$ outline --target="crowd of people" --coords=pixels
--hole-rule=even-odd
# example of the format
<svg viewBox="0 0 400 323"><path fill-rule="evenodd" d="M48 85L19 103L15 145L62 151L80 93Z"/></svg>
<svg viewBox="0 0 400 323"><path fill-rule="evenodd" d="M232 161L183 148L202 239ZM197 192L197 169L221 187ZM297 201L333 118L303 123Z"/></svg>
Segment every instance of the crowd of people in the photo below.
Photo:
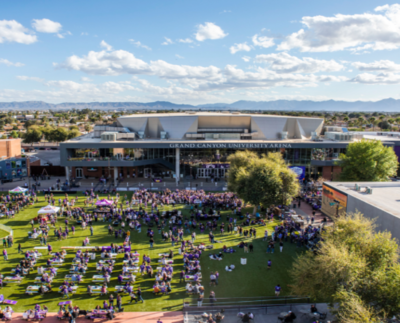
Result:
<svg viewBox="0 0 400 323"><path fill-rule="evenodd" d="M95 225L104 225L113 241L107 250L102 250L101 256L104 260L103 264L96 267L99 274L109 278L113 274L114 264L110 254L124 253L124 261L122 271L117 280L121 287L120 291L129 295L132 301L144 301L140 287L134 289L135 277L131 271L131 267L136 267L141 275L147 275L154 280L152 292L156 295L168 295L173 290L172 279L174 273L173 260L173 247L178 247L183 259L183 270L179 272L180 283L184 282L187 293L198 295L198 306L201 306L204 298L204 288L202 282L200 258L204 250L211 248L217 237L222 237L227 234L233 235L239 243L234 247L224 245L221 251L210 254L210 259L222 260L226 254L232 254L243 248L244 252L253 252L254 246L250 239L257 239L256 226L264 226L275 218L274 208L259 211L255 217L245 212L243 203L234 193L208 193L203 191L169 190L162 192L152 192L145 190L134 191L131 198L117 194L106 196L110 203L105 207L96 205L101 197L93 191L85 191L84 196L69 197L67 193L62 199L50 193L45 195L45 201L51 205L60 207L60 213L42 215L31 221L31 235L37 235L41 244L46 246L51 257L46 261L49 271L40 270L41 294L53 291L52 282L58 273L53 263L64 263L65 251L54 252L50 242L50 231L54 230L54 240L65 240L75 235L76 231L89 229L90 233L82 242L82 246L90 246L89 236L93 236ZM282 221L278 223L270 233L265 230L263 239L266 243L266 253L274 253L275 245L279 245L279 249L282 253L285 242L295 243L299 248L311 242L315 243L319 241L322 228L311 225L303 226L289 217L282 217ZM158 234L163 242L171 242L171 248L167 254L160 257L156 266L148 254L143 254L141 262L136 251L131 251L131 236L141 233L142 226L146 227L146 234L152 249ZM68 298L85 273L91 257L89 250L76 255L74 264L71 268L72 280L63 282L60 287L60 292ZM25 251L25 257L15 269L16 275L25 275L34 267L39 256L37 251ZM23 195L20 199L9 195L0 197L1 203L9 204L8 208L13 208L19 203L21 208L37 201L37 195L27 196ZM113 314L121 308L121 295L117 294L117 308L114 307L114 301L105 302L102 309ZM203 243L195 245L197 234L208 234L210 246ZM213 271L210 275L210 286L218 286L219 272ZM59 310L63 317L76 315L76 308ZM101 295L108 295L108 279L101 286ZM174 207L178 204L184 204L187 211L183 214ZM215 294L212 290L209 299L210 304L216 301ZM276 295L280 296L281 288L279 284L275 288ZM269 259L265 268L272 268L272 263ZM88 286L88 294L93 295L92 286ZM4 247L10 247L8 240L3 241ZM226 270L231 271L236 267L232 266ZM82 202L84 207L78 206L78 202ZM191 281L185 281L188 275ZM98 247L92 247L98 252Z"/></svg>

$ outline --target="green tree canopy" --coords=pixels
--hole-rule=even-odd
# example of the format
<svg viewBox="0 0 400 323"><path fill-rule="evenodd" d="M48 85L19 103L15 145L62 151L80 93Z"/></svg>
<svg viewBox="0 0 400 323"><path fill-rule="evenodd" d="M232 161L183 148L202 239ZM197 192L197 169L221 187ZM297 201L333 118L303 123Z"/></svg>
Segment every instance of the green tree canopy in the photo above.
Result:
<svg viewBox="0 0 400 323"><path fill-rule="evenodd" d="M53 129L49 135L49 141L60 142L66 141L67 140L69 135L68 131L64 128L58 127L60 128L57 128Z"/></svg>
<svg viewBox="0 0 400 323"><path fill-rule="evenodd" d="M341 322L381 322L377 319L390 317L400 312L400 265L398 261L398 245L388 232L375 232L374 221L366 218L361 214L357 213L336 219L334 225L322 233L322 240L318 244L318 250L316 254L310 250L296 258L290 273L293 279L292 292L296 295L306 295L315 299L327 301L338 305L333 310Z"/></svg>
<svg viewBox="0 0 400 323"><path fill-rule="evenodd" d="M39 142L42 138L43 133L42 132L39 128L33 127L32 127L28 129L24 136L24 142L27 143L34 143Z"/></svg>
<svg viewBox="0 0 400 323"><path fill-rule="evenodd" d="M11 130L10 137L13 138L19 138L19 133L17 131L13 130L12 132Z"/></svg>
<svg viewBox="0 0 400 323"><path fill-rule="evenodd" d="M340 180L345 181L387 181L389 176L394 176L397 172L398 164L397 157L393 149L394 148L384 146L381 141L375 140L366 140L364 139L358 142L350 143L347 148L346 154L340 154L340 162L339 162L343 169L342 173L340 175Z"/></svg>
<svg viewBox="0 0 400 323"><path fill-rule="evenodd" d="M251 203L255 208L260 205L267 207L274 204L289 204L299 191L299 183L296 174L289 169L285 163L280 153L268 153L268 156L263 155L260 159L255 152L244 151L238 151L227 159L231 163L228 173L228 189L235 192L247 203Z"/></svg>

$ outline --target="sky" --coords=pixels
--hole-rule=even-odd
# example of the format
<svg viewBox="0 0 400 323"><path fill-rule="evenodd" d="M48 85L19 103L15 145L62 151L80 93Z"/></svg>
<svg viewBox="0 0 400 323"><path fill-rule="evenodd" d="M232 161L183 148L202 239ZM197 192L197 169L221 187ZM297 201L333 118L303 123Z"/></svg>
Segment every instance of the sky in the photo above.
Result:
<svg viewBox="0 0 400 323"><path fill-rule="evenodd" d="M387 98L400 99L400 4L395 2L362 0L308 1L205 0L165 1L108 0L62 1L2 1L0 16L0 102L43 101L51 103L74 102L142 102L165 101L184 104L229 103L241 100L262 101L281 100L316 100L376 101Z"/></svg>

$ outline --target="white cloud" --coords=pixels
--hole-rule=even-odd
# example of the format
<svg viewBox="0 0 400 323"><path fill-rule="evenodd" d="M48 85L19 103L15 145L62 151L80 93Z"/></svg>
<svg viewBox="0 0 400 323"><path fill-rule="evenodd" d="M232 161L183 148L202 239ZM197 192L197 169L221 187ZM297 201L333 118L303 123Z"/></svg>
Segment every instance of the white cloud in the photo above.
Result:
<svg viewBox="0 0 400 323"><path fill-rule="evenodd" d="M251 51L251 47L245 42L246 43L241 43L237 44L235 43L232 47L231 45L230 50L231 54L235 54L236 52L243 51Z"/></svg>
<svg viewBox="0 0 400 323"><path fill-rule="evenodd" d="M373 71L380 72L400 72L400 64L397 64L392 61L388 60L381 60L379 61L375 61L371 63L353 62L352 65L356 68L361 71L370 72L375 72Z"/></svg>
<svg viewBox="0 0 400 323"><path fill-rule="evenodd" d="M201 41L203 41L209 39L213 40L218 39L225 38L228 34L223 31L219 26L215 24L210 22L207 22L203 24L199 24L197 27L197 31L195 35L196 40Z"/></svg>
<svg viewBox="0 0 400 323"><path fill-rule="evenodd" d="M17 79L25 81L29 80L37 82L41 82L44 80L42 79L37 77L21 76L16 76Z"/></svg>
<svg viewBox="0 0 400 323"><path fill-rule="evenodd" d="M3 64L9 66L21 67L25 65L24 64L19 62L15 62L15 63L10 61L6 59L0 58L0 64Z"/></svg>
<svg viewBox="0 0 400 323"><path fill-rule="evenodd" d="M103 40L100 42L100 45L101 47L107 49L105 50L110 51L114 48L112 46L107 43Z"/></svg>
<svg viewBox="0 0 400 323"><path fill-rule="evenodd" d="M170 38L164 37L165 41L161 44L163 45L167 45L174 44L174 43Z"/></svg>
<svg viewBox="0 0 400 323"><path fill-rule="evenodd" d="M103 51L97 52L91 51L87 56L79 57L74 55L70 57L62 64L55 64L55 67L81 71L93 75L118 75L122 74L143 75L153 75L168 79L184 79L188 78L205 79L215 79L219 72L219 68L212 66L205 67L199 66L190 66L170 64L162 60L152 61L148 64L142 60L135 57L132 53L122 50L117 50L113 51Z"/></svg>
<svg viewBox="0 0 400 323"><path fill-rule="evenodd" d="M383 14L374 14L368 13L349 15L337 14L333 17L318 16L308 17L303 17L300 22L306 27L290 35L278 46L278 50L289 50L294 48L298 48L303 52L321 52L345 50L362 51L368 49L375 50L396 49L400 47L400 4L393 4L375 8L375 12L380 12Z"/></svg>
<svg viewBox="0 0 400 323"><path fill-rule="evenodd" d="M48 19L44 18L45 19L33 19L32 26L37 32L48 33L57 33L62 29L62 25L60 23L52 21Z"/></svg>
<svg viewBox="0 0 400 323"><path fill-rule="evenodd" d="M193 43L193 40L189 38L185 38L187 39L178 39L178 42L183 43Z"/></svg>
<svg viewBox="0 0 400 323"><path fill-rule="evenodd" d="M142 48L149 50L153 50L148 46L143 44L139 41L135 41L134 39L129 39L130 42L137 47Z"/></svg>
<svg viewBox="0 0 400 323"><path fill-rule="evenodd" d="M81 32L81 36L87 36L90 35L86 32Z"/></svg>
<svg viewBox="0 0 400 323"><path fill-rule="evenodd" d="M79 57L75 55L67 58L65 62L55 65L55 67L84 72L91 75L118 75L125 74L154 76L172 83L177 82L196 91L209 91L228 90L238 88L266 88L280 86L300 87L309 86L315 86L322 82L338 82L347 81L347 77L327 75L316 75L311 72L340 70L342 66L334 61L324 61L305 58L301 59L289 56L263 58L276 70L260 67L255 67L253 72L246 72L231 65L227 65L223 70L214 66L194 66L171 64L162 60L146 62L137 58L133 54L123 50L89 52L87 56ZM285 67L279 65L283 58L287 60ZM301 74L300 72L309 74Z"/></svg>
<svg viewBox="0 0 400 323"><path fill-rule="evenodd" d="M249 62L251 59L251 57L247 56L243 56L242 58L245 62Z"/></svg>
<svg viewBox="0 0 400 323"><path fill-rule="evenodd" d="M90 78L86 77L81 77L81 81L84 82L91 82L92 80Z"/></svg>
<svg viewBox="0 0 400 323"><path fill-rule="evenodd" d="M178 54L175 54L175 57L179 59L184 59L184 57Z"/></svg>
<svg viewBox="0 0 400 323"><path fill-rule="evenodd" d="M37 37L33 33L33 32L26 28L18 22L14 20L0 20L0 43L9 42L15 42L23 44L31 44L37 41Z"/></svg>
<svg viewBox="0 0 400 323"><path fill-rule="evenodd" d="M263 54L255 56L255 61L260 63L268 63L271 70L273 70L279 73L306 73L329 72L335 72L343 70L344 66L340 64L333 60L320 60L309 57L299 58L291 55L287 53L274 53L272 54Z"/></svg>
<svg viewBox="0 0 400 323"><path fill-rule="evenodd" d="M358 75L350 80L350 82L356 83L367 84L382 84L387 85L396 84L400 84L400 74L390 73L370 74L372 73L364 73Z"/></svg>
<svg viewBox="0 0 400 323"><path fill-rule="evenodd" d="M262 48L267 48L271 47L275 45L274 40L275 39L265 36L260 36L257 34L256 34L252 37L252 41L255 46L264 47Z"/></svg>

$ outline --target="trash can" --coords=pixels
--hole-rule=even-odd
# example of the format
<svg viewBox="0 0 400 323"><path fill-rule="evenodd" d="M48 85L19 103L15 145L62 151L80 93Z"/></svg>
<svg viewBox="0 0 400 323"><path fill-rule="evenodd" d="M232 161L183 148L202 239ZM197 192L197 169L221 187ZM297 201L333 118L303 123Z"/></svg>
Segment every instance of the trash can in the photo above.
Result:
<svg viewBox="0 0 400 323"><path fill-rule="evenodd" d="M246 265L247 263L247 258L241 258L241 263L242 265Z"/></svg>

